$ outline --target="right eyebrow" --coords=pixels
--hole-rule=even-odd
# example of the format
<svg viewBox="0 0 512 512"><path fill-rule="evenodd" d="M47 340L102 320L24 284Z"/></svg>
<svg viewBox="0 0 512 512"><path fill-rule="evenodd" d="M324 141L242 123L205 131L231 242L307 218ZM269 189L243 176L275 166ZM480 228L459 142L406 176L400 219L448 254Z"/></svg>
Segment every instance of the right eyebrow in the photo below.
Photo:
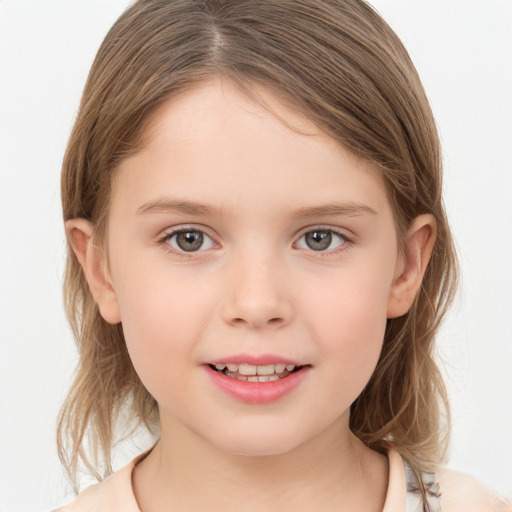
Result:
<svg viewBox="0 0 512 512"><path fill-rule="evenodd" d="M157 199L143 204L143 205L138 208L136 213L139 215L144 215L154 213L181 213L191 215L211 215L222 216L224 211L215 206L196 202L176 199Z"/></svg>

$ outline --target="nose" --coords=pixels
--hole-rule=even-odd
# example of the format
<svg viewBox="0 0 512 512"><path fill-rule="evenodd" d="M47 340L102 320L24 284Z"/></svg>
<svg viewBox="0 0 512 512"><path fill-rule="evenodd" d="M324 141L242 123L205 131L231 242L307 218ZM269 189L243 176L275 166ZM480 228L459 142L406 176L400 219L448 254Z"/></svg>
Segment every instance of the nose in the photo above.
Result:
<svg viewBox="0 0 512 512"><path fill-rule="evenodd" d="M253 255L239 260L230 273L226 283L227 287L224 303L222 307L223 320L233 326L257 329L268 327L279 328L288 324L292 317L292 311L290 283L284 270L277 257Z"/></svg>

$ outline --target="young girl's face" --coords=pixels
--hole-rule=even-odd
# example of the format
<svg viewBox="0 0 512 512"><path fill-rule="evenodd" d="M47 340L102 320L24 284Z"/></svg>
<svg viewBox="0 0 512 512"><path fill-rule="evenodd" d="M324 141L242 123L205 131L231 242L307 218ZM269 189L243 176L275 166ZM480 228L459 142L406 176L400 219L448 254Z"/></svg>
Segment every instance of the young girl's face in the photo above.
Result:
<svg viewBox="0 0 512 512"><path fill-rule="evenodd" d="M305 119L281 105L269 91L258 89L272 108L298 131L294 131L225 82L214 80L172 99L157 113L146 132L146 143L140 152L122 162L115 182L108 225L108 257L112 290L99 304L106 320L122 323L128 349L139 378L159 403L162 431L184 432L228 453L255 455L283 453L327 434L348 431L348 409L370 379L380 354L387 317L393 313L394 287L402 270L392 212L379 170L349 153ZM294 364L294 372L282 368Z"/></svg>

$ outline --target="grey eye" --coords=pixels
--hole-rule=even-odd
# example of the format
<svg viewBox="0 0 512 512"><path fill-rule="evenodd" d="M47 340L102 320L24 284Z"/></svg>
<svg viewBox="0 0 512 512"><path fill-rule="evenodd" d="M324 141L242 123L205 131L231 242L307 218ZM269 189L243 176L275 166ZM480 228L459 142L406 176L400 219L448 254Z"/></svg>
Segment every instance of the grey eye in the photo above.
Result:
<svg viewBox="0 0 512 512"><path fill-rule="evenodd" d="M210 237L198 230L182 230L170 234L167 242L170 246L179 251L190 252L195 252L212 247L213 243Z"/></svg>
<svg viewBox="0 0 512 512"><path fill-rule="evenodd" d="M333 231L325 229L316 229L308 232L301 237L297 245L298 247L310 249L314 251L322 251L335 249L346 243L345 237Z"/></svg>

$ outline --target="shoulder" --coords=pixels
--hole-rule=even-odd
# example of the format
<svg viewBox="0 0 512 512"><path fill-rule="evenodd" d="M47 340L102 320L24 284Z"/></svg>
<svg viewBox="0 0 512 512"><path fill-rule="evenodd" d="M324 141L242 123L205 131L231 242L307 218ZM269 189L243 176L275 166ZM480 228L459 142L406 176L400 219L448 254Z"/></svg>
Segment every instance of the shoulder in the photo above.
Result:
<svg viewBox="0 0 512 512"><path fill-rule="evenodd" d="M439 468L436 473L441 491L441 504L443 512L512 512L512 503L505 500L476 478L465 473L445 468Z"/></svg>
<svg viewBox="0 0 512 512"><path fill-rule="evenodd" d="M104 483L90 486L79 494L72 502L65 506L53 512L89 512L96 511L98 507L99 498L100 492L100 488Z"/></svg>
<svg viewBox="0 0 512 512"><path fill-rule="evenodd" d="M94 485L81 492L74 501L54 512L140 512L134 496L131 480L132 471L137 459L126 466L112 474L102 482Z"/></svg>

